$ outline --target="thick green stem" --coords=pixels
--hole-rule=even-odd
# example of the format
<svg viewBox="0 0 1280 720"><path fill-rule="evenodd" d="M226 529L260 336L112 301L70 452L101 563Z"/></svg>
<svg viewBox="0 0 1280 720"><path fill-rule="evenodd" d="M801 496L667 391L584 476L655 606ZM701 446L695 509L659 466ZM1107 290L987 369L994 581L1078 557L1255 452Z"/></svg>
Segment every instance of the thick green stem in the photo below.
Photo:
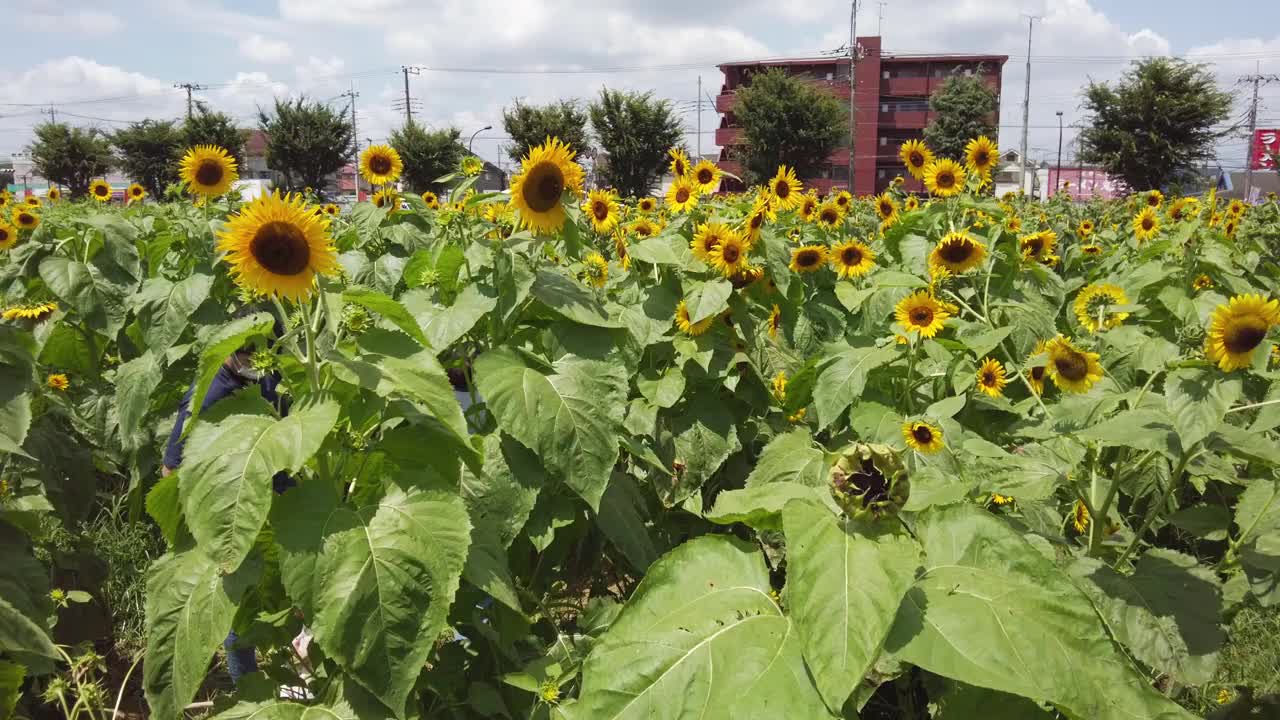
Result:
<svg viewBox="0 0 1280 720"><path fill-rule="evenodd" d="M1129 544L1117 559L1113 566L1118 569L1131 555L1162 509L1166 507L1175 490L1179 486L1186 467L1190 461L1205 451L1200 451L1190 455L1184 455L1175 471L1170 477L1169 485L1164 489L1158 502L1150 507L1142 523Z"/></svg>

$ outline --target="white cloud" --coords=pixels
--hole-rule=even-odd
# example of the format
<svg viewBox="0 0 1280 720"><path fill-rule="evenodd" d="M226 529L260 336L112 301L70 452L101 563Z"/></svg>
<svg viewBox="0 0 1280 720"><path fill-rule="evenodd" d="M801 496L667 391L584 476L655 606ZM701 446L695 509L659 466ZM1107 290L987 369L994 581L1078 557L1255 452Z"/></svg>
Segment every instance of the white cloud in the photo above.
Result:
<svg viewBox="0 0 1280 720"><path fill-rule="evenodd" d="M345 65L343 60L335 56L325 60L311 55L305 63L295 66L295 76L300 87L304 90L332 87L342 84L338 77L343 73Z"/></svg>
<svg viewBox="0 0 1280 720"><path fill-rule="evenodd" d="M51 11L25 10L18 12L16 18L17 27L26 31L57 33L74 33L86 35L110 35L124 28L124 22L117 16L111 13L94 10L79 9L75 10Z"/></svg>
<svg viewBox="0 0 1280 720"><path fill-rule="evenodd" d="M242 55L251 60L263 63L280 63L292 57L293 52L289 44L281 40L265 37L259 34L253 34L245 37L240 41L239 48Z"/></svg>

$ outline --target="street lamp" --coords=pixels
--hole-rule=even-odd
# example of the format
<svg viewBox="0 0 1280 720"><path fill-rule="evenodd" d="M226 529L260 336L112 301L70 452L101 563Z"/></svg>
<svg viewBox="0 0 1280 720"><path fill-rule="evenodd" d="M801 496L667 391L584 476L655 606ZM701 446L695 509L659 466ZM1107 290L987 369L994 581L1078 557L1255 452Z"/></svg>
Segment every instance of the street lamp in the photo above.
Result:
<svg viewBox="0 0 1280 720"><path fill-rule="evenodd" d="M1062 152L1063 122L1063 111L1057 111L1056 114L1058 119L1059 127L1058 147L1057 156L1057 173L1055 177L1055 182L1054 195L1058 191L1061 180Z"/></svg>
<svg viewBox="0 0 1280 720"><path fill-rule="evenodd" d="M476 131L470 138L468 145L468 154L471 155L472 153L472 145L476 136L482 132L492 129L492 126L486 126Z"/></svg>

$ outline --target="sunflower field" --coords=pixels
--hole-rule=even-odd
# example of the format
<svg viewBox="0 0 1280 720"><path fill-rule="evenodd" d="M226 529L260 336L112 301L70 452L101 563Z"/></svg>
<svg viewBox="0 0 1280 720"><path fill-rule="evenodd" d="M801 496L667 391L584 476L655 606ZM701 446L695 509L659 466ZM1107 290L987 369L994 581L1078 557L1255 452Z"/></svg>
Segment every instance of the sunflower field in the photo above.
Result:
<svg viewBox="0 0 1280 720"><path fill-rule="evenodd" d="M309 194L239 198L233 160L218 148L192 148L181 169L193 201L152 202L139 187L122 207L99 196L27 205L6 197L0 229L0 713L43 705L57 716L108 718L140 680L148 717L285 718L787 719L852 718L1190 718L1185 698L1208 698L1250 718L1253 694L1213 684L1227 621L1240 607L1280 605L1280 377L1276 351L1279 207L1141 192L1114 202L991 196L992 142L976 139L965 162L936 158L920 143L903 147L903 163L931 192L816 196L787 168L745 195L716 195L721 169L671 152L675 180L663 197L626 198L588 187L571 148L552 138L527 156L508 193L474 193L474 161L446 179L448 198L398 192L401 159L382 145L367 150L361 170L383 188L346 212ZM146 569L145 648L123 679L97 671L61 637L68 608L98 602L94 585L53 569L41 543L51 527L77 523L99 495L117 496L133 522L159 528L167 551ZM219 680L228 632L260 662L231 689ZM245 388L207 407L199 401L229 371ZM166 459L171 440L184 448L180 466ZM255 387L270 380L278 401Z"/></svg>

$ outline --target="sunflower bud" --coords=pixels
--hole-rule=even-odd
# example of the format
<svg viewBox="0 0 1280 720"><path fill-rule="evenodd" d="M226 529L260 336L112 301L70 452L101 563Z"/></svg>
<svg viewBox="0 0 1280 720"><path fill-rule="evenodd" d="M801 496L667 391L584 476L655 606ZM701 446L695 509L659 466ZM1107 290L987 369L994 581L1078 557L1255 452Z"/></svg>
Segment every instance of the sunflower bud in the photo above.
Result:
<svg viewBox="0 0 1280 720"><path fill-rule="evenodd" d="M419 275L419 284L428 287L434 287L439 281L439 273L433 268L424 268Z"/></svg>
<svg viewBox="0 0 1280 720"><path fill-rule="evenodd" d="M353 335L358 335L363 333L371 327L373 320L366 309L358 305L352 305L348 304L343 310L342 324L345 330Z"/></svg>
<svg viewBox="0 0 1280 720"><path fill-rule="evenodd" d="M251 356L251 366L256 370L265 373L275 370L277 363L277 357L275 353L269 350L263 350L255 351Z"/></svg>
<svg viewBox="0 0 1280 720"><path fill-rule="evenodd" d="M909 494L909 483L905 467L890 446L855 443L843 448L839 459L830 471L831 492L836 502L851 517L869 517L874 518L895 513L905 504Z"/></svg>

